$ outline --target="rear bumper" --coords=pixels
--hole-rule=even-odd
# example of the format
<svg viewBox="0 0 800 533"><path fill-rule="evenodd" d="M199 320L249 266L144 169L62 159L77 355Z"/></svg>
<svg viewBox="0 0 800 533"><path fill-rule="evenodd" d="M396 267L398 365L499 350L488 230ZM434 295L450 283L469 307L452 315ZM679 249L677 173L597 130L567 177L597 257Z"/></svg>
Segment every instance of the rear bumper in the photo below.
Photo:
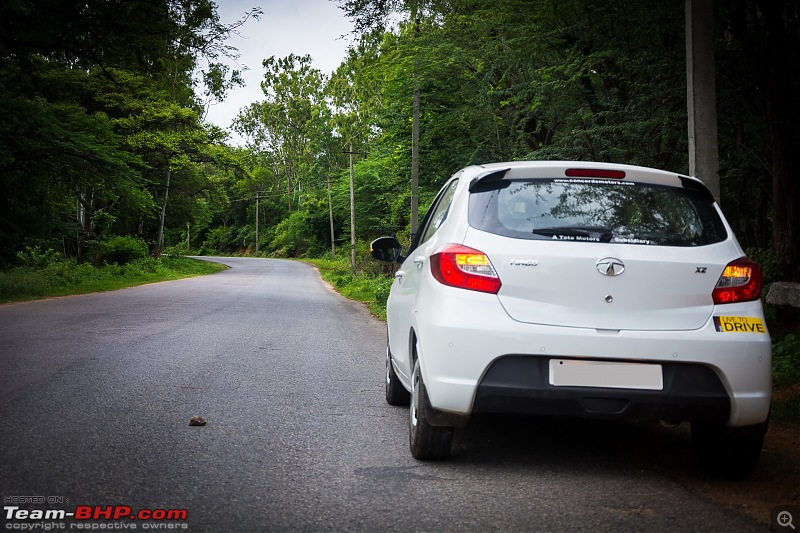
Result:
<svg viewBox="0 0 800 533"><path fill-rule="evenodd" d="M720 420L733 427L759 424L768 417L772 391L771 345L768 333L726 333L717 331L712 317L701 329L685 331L615 331L519 323L509 318L495 298L470 291L454 289L448 296L421 304L413 327L417 336L419 358L432 408L450 416L467 417L474 412L513 412L618 418L689 420ZM585 387L554 387L549 382L549 361L554 358L651 364L660 364L663 370L664 388L658 391ZM713 315L764 317L759 302L728 304Z"/></svg>
<svg viewBox="0 0 800 533"><path fill-rule="evenodd" d="M662 365L664 388L658 391L607 388L557 387L549 383L548 358L510 355L499 358L492 363L478 385L473 406L473 413L516 413L612 419L618 418L659 419L681 421L700 421L727 422L730 416L730 399L722 382L710 368L702 365L669 363Z"/></svg>

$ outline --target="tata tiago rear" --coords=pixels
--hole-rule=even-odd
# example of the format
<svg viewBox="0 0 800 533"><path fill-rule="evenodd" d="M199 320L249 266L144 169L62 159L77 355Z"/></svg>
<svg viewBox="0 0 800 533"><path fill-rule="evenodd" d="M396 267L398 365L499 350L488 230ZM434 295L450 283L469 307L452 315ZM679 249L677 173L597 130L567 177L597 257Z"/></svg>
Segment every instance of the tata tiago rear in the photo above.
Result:
<svg viewBox="0 0 800 533"><path fill-rule="evenodd" d="M709 190L697 179L642 167L578 162L518 162L466 168L446 184L422 224L399 271L387 305L389 340L386 381L411 392L412 452L421 459L446 456L454 429L474 413L516 413L610 419L627 418L690 422L698 453L709 469L727 476L743 476L755 466L767 426L771 389L771 345L760 301L761 267L747 259Z"/></svg>

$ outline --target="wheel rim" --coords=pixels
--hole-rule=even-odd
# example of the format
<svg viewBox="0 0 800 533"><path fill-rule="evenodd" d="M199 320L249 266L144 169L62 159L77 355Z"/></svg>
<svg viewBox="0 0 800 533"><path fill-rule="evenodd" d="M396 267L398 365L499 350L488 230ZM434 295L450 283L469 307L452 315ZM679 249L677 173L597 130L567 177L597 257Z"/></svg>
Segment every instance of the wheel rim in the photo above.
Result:
<svg viewBox="0 0 800 533"><path fill-rule="evenodd" d="M391 359L389 353L389 349L387 345L386 354L386 386L390 385L391 380L390 379L391 363Z"/></svg>
<svg viewBox="0 0 800 533"><path fill-rule="evenodd" d="M410 415L412 428L416 428L418 424L418 409L420 392L419 394L419 367L416 365L412 379L412 390L411 392L412 396L410 404Z"/></svg>

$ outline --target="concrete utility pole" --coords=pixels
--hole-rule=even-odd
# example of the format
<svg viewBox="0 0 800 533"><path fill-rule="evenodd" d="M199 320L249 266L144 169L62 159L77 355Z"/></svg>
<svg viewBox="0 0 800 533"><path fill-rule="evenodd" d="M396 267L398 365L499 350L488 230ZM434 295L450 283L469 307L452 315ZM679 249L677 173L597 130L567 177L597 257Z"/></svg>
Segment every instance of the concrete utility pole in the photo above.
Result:
<svg viewBox="0 0 800 533"><path fill-rule="evenodd" d="M689 158L689 175L700 177L719 202L720 190L715 82L714 33L714 0L685 0L686 26L686 56Z"/></svg>
<svg viewBox="0 0 800 533"><path fill-rule="evenodd" d="M410 232L412 236L415 234L418 226L419 194L419 139L420 117L420 97L419 80L417 64L417 58L415 53L414 63L413 82L412 123L412 147L411 170L411 201ZM416 4L414 4L412 16L415 21L415 40L420 31L420 20L417 15L416 10Z"/></svg>
<svg viewBox="0 0 800 533"><path fill-rule="evenodd" d="M354 274L356 269L356 247L355 224L355 213L354 190L354 175L353 158L354 154L358 153L366 156L366 152L354 152L352 138L349 142L349 150L342 151L349 154L350 178L349 188L350 186L350 214L351 242L351 268Z"/></svg>
<svg viewBox="0 0 800 533"><path fill-rule="evenodd" d="M354 180L353 153L352 138L349 143L349 165L350 177L349 181L350 197L350 210L351 218L350 222L351 230L351 268L354 274L355 273L356 261L356 246L355 225L354 202Z"/></svg>
<svg viewBox="0 0 800 533"><path fill-rule="evenodd" d="M330 175L330 171L329 171L326 178L327 182L328 203L329 207L329 220L330 226L331 248L331 260L335 259L335 241L334 224L334 220L332 208L332 200Z"/></svg>
<svg viewBox="0 0 800 533"><path fill-rule="evenodd" d="M268 197L261 191L259 191L254 198L255 198L256 202L255 211L255 221L256 225L255 232L255 254L257 255L259 252L259 203L260 199Z"/></svg>
<svg viewBox="0 0 800 533"><path fill-rule="evenodd" d="M420 100L418 82L415 75L414 85L412 119L412 142L411 179L411 204L410 227L411 236L415 234L418 226L419 210L419 130Z"/></svg>
<svg viewBox="0 0 800 533"><path fill-rule="evenodd" d="M259 249L259 205L260 195L256 195L256 206L255 219L256 223L255 242L255 252L257 256Z"/></svg>
<svg viewBox="0 0 800 533"><path fill-rule="evenodd" d="M349 142L349 150L344 150L343 153L349 154L350 176L350 181L349 185L350 189L350 214L351 242L351 268L354 274L356 269L356 247L355 224L355 212L354 189L354 165L353 156L356 154L360 154L364 157L366 157L366 149L362 152L353 152L353 142L351 138Z"/></svg>

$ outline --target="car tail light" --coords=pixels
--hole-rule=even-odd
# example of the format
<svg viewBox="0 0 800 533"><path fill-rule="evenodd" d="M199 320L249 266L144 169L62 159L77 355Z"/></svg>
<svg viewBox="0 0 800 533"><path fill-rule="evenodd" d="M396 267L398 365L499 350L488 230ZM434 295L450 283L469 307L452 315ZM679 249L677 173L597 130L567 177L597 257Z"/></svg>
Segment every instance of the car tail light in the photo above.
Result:
<svg viewBox="0 0 800 533"><path fill-rule="evenodd" d="M622 170L602 169L569 168L565 170L565 175L568 177L594 178L617 179L623 179L626 177L626 173Z"/></svg>
<svg viewBox="0 0 800 533"><path fill-rule="evenodd" d="M760 265L745 257L743 257L729 263L725 268L717 283L712 295L714 303L719 304L750 301L759 299L762 285L762 271Z"/></svg>
<svg viewBox="0 0 800 533"><path fill-rule="evenodd" d="M432 273L435 279L445 285L494 294L498 292L501 286L501 282L495 270L488 257L480 251L461 245L450 244L441 248L431 256L430 264Z"/></svg>

